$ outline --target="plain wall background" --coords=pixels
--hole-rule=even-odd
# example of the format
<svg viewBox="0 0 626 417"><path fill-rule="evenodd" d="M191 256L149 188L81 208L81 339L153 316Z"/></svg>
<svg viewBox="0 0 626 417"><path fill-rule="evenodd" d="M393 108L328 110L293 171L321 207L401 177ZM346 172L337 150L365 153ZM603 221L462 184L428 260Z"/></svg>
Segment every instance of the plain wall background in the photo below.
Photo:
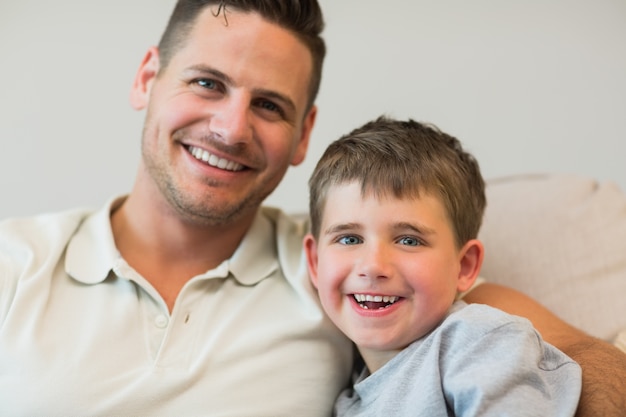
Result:
<svg viewBox="0 0 626 417"><path fill-rule="evenodd" d="M320 110L306 163L292 170L267 202L293 212L306 210L308 195L306 182L318 158L330 141L380 114L431 122L459 138L480 161L485 178L536 172L570 172L616 182L626 191L626 0L471 0L385 0L320 0L326 19L327 58L318 103ZM157 43L175 0L110 0L106 2L82 0L0 0L0 218L82 206L100 207L109 197L130 191L138 162L143 113L133 111L127 101L134 74L147 48Z"/></svg>

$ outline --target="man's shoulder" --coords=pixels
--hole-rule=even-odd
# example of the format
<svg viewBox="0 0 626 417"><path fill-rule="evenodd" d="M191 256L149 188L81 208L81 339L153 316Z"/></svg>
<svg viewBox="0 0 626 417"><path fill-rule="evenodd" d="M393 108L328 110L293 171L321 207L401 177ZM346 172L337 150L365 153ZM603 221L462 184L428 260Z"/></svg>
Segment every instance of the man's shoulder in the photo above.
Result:
<svg viewBox="0 0 626 417"><path fill-rule="evenodd" d="M279 249L289 250L290 252L294 250L300 254L302 247L302 241L304 237L309 230L309 221L307 213L295 214L289 214L277 208L265 206L261 208L263 216L269 220L273 225L277 242Z"/></svg>
<svg viewBox="0 0 626 417"><path fill-rule="evenodd" d="M0 232L5 233L11 233L12 231L21 232L27 232L33 230L55 230L64 229L69 225L75 225L79 223L86 217L94 211L92 208L74 208L60 211L43 213L31 216L11 217L0 220Z"/></svg>
<svg viewBox="0 0 626 417"><path fill-rule="evenodd" d="M305 281L308 286L308 277L303 248L303 238L309 230L308 216L306 213L300 214L288 214L279 209L265 206L261 209L263 215L273 224L275 237L277 258L283 273L289 281L295 280L299 282Z"/></svg>
<svg viewBox="0 0 626 417"><path fill-rule="evenodd" d="M299 234L302 238L307 231L308 233L309 221L308 213L304 212L292 213L287 213L278 208L269 206L262 206L261 209L262 214L271 221L274 225L279 226L281 232Z"/></svg>
<svg viewBox="0 0 626 417"><path fill-rule="evenodd" d="M47 213L26 217L18 217L8 218L0 221L0 247L5 254L10 253L15 250L22 250L28 247L42 249L49 245L59 246L59 242L65 242L68 240L85 218L91 214L94 210L87 208L75 208L67 210Z"/></svg>

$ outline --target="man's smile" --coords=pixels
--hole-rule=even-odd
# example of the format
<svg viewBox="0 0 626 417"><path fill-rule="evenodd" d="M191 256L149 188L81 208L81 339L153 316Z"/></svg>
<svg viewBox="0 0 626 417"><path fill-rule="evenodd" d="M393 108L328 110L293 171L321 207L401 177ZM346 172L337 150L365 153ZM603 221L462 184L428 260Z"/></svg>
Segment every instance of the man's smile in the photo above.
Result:
<svg viewBox="0 0 626 417"><path fill-rule="evenodd" d="M222 158L216 156L212 154L207 151L197 147L189 146L188 150L192 156L201 161L202 161L211 166L230 171L242 171L245 167L238 163Z"/></svg>

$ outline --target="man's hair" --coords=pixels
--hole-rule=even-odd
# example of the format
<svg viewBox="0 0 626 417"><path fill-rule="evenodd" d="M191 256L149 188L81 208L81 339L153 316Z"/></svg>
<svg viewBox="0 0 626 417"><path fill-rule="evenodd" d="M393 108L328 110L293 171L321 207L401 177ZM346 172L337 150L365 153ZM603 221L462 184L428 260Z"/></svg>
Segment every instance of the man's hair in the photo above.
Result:
<svg viewBox="0 0 626 417"><path fill-rule="evenodd" d="M309 181L311 229L313 236L319 238L322 217L328 190L332 186L355 182L360 183L363 196L372 195L378 198L389 196L397 198L412 198L427 194L440 199L452 226L456 243L459 248L469 240L477 237L481 225L486 202L484 181L476 159L464 150L459 140L441 131L433 125L422 124L413 120L399 121L382 116L369 122L330 144L319 161Z"/></svg>
<svg viewBox="0 0 626 417"><path fill-rule="evenodd" d="M178 0L159 43L160 60L161 68L166 68L177 51L183 47L198 17L207 6L217 6L214 14L217 18L221 13L225 25L228 25L228 12L232 11L257 13L266 20L291 32L307 47L311 54L313 65L308 94L308 109L312 106L319 90L326 49L325 43L321 36L324 26L324 22L322 12L317 0Z"/></svg>

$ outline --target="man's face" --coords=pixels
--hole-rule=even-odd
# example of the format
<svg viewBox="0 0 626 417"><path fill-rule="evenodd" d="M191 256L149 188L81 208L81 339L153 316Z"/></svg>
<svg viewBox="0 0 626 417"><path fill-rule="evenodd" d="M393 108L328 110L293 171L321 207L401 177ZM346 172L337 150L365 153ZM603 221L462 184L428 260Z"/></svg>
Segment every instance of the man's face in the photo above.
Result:
<svg viewBox="0 0 626 417"><path fill-rule="evenodd" d="M208 7L198 18L183 47L172 58L167 67L159 69L157 49L149 51L138 73L131 100L136 108L148 108L142 141L143 171L171 207L188 220L210 225L223 225L253 214L265 197L275 189L289 166L299 164L304 158L315 117L315 107L305 114L312 67L312 57L305 45L289 32L264 20L256 14L229 11L226 17L213 15L214 10Z"/></svg>

